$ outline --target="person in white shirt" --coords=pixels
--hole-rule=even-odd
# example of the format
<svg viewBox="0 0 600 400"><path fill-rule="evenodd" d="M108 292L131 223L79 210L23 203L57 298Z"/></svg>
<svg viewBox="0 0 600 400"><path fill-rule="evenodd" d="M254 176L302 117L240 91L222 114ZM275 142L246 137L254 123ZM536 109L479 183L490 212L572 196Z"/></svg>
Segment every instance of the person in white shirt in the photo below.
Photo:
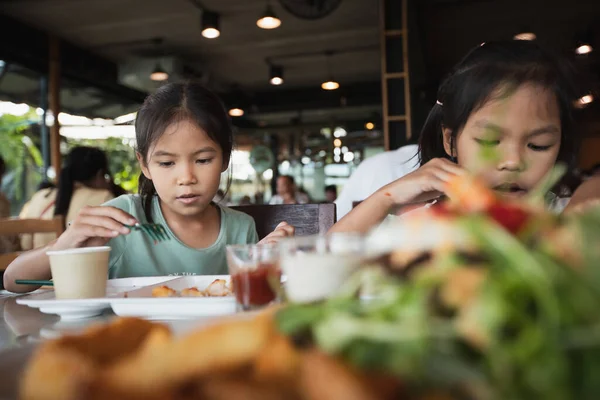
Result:
<svg viewBox="0 0 600 400"><path fill-rule="evenodd" d="M270 199L269 204L275 205L284 204L305 204L309 202L308 196L298 191L295 184L293 177L284 175L277 177L276 192L278 193Z"/></svg>
<svg viewBox="0 0 600 400"><path fill-rule="evenodd" d="M337 221L353 209L353 202L363 201L382 187L394 181L415 170L419 167L418 145L410 144L399 148L395 150L378 154L361 162L344 186L343 189L335 202L337 210Z"/></svg>

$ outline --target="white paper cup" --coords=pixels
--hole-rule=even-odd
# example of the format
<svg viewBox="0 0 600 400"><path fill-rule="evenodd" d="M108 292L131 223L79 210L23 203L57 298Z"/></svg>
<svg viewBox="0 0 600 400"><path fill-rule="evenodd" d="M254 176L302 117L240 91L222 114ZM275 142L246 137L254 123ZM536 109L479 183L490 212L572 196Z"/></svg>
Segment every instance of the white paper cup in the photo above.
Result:
<svg viewBox="0 0 600 400"><path fill-rule="evenodd" d="M70 299L101 298L106 296L106 288L108 276L108 267L110 250L110 246L105 246L53 251L49 251L46 253L49 257L56 299Z"/></svg>

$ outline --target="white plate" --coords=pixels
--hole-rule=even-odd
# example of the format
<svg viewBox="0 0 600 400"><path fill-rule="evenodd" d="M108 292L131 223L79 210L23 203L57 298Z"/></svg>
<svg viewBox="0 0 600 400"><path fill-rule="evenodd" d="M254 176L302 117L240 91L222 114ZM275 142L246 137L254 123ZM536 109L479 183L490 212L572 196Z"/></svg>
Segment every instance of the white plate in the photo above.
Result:
<svg viewBox="0 0 600 400"><path fill-rule="evenodd" d="M127 293L127 297L111 298L109 301L114 313L120 316L133 316L151 319L159 319L163 320L218 316L236 313L235 297L231 296L219 297L152 297L152 289L164 284L177 291L187 288L194 287L203 290L216 279L225 279L229 285L230 275L199 275L197 276L183 276L170 281L152 285L136 290Z"/></svg>
<svg viewBox="0 0 600 400"><path fill-rule="evenodd" d="M28 306L32 308L37 308L43 313L60 315L61 320L72 320L91 317L99 315L106 309L110 308L110 304L109 299L117 297L122 297L125 292L146 286L177 279L176 277L170 276L162 276L160 277L148 277L126 278L108 280L107 285L107 297L94 299L81 299L57 300L52 290L25 296L16 300L17 303Z"/></svg>

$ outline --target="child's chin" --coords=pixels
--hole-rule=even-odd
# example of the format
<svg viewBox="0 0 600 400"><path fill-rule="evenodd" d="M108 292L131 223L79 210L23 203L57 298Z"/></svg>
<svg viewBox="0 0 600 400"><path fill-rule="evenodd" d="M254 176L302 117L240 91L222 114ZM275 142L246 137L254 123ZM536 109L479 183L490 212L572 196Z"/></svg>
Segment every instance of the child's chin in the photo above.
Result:
<svg viewBox="0 0 600 400"><path fill-rule="evenodd" d="M172 209L181 215L190 216L196 215L203 212L209 205L202 202L196 202L196 203L184 205L180 204L176 204Z"/></svg>

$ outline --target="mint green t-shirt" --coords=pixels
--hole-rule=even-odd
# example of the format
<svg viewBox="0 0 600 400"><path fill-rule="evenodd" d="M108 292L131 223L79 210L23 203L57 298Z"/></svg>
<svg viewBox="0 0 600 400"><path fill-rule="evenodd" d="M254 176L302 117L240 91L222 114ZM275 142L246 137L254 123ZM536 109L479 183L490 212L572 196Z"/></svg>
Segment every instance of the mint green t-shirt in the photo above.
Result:
<svg viewBox="0 0 600 400"><path fill-rule="evenodd" d="M152 199L152 215L154 222L162 224L170 235L170 240L155 243L150 236L139 231L134 231L127 235L122 235L110 240L108 244L111 248L109 267L109 278L115 278L147 276L182 275L208 275L227 274L226 253L225 246L231 244L247 244L259 242L254 220L246 214L225 207L219 206L221 217L220 231L217 239L212 245L206 248L197 249L187 246L176 237L170 229L165 220L159 204L157 196ZM139 195L124 195L103 204L121 209L134 217L141 223L147 223Z"/></svg>

